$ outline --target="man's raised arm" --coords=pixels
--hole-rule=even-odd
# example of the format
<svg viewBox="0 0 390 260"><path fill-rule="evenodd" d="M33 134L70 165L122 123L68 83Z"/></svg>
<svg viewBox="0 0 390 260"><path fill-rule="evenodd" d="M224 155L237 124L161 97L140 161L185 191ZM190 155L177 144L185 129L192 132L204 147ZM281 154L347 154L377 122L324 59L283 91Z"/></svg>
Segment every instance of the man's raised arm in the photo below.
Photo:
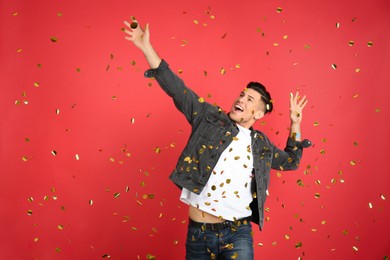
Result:
<svg viewBox="0 0 390 260"><path fill-rule="evenodd" d="M132 18L132 22L124 21L126 27L124 31L127 35L124 39L131 41L137 47L142 51L151 69L155 69L160 65L161 59L157 53L154 49L150 42L150 37L149 24L146 24L144 31L136 20Z"/></svg>

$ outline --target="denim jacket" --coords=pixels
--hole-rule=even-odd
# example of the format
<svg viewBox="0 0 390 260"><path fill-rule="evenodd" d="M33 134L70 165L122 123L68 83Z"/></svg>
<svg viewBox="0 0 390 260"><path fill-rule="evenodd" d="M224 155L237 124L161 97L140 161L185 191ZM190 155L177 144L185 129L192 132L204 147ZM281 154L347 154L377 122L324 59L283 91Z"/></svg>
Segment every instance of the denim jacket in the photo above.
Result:
<svg viewBox="0 0 390 260"><path fill-rule="evenodd" d="M175 168L169 177L178 187L187 189L197 194L201 192L208 180L222 152L227 148L239 131L236 125L223 110L218 107L203 101L199 96L186 86L182 80L171 70L165 60L162 60L157 69L150 69L145 72L145 77L149 78L154 77L162 88L173 100L175 105L179 111L183 113L192 128L190 137L185 147L178 160ZM264 219L264 204L267 196L266 192L269 184L271 168L281 170L293 170L298 168L301 157L303 148L310 146L310 141L306 140L301 142L288 138L286 147L283 151L273 145L267 137L261 132L251 128L253 163L253 173L254 177L252 183L253 201L250 206L252 210L252 221L259 225L260 230L262 230Z"/></svg>

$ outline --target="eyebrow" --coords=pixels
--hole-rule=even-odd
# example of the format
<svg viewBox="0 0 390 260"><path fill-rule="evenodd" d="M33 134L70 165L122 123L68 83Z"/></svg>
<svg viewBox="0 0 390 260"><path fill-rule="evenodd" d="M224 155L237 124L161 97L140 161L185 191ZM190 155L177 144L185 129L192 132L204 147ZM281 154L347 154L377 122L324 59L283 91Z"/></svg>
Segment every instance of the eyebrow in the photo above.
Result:
<svg viewBox="0 0 390 260"><path fill-rule="evenodd" d="M255 98L253 96L249 95L248 94L249 98L250 98L254 100Z"/></svg>

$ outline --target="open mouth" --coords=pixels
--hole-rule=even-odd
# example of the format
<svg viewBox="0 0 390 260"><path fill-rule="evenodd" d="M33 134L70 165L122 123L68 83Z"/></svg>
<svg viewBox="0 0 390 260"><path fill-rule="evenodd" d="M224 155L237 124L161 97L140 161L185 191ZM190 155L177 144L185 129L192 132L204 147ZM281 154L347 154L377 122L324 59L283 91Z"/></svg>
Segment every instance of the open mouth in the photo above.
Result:
<svg viewBox="0 0 390 260"><path fill-rule="evenodd" d="M237 112L243 112L243 108L238 104L237 103L234 107L234 111Z"/></svg>

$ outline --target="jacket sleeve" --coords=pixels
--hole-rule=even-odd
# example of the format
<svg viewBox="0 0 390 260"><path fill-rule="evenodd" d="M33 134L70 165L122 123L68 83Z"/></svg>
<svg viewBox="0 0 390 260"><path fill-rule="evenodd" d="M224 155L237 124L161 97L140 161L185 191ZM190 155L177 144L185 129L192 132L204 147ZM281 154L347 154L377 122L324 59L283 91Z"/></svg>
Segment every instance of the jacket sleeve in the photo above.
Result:
<svg viewBox="0 0 390 260"><path fill-rule="evenodd" d="M202 99L196 93L186 86L182 79L177 76L169 67L168 63L164 60L162 60L158 68L154 69L150 69L145 72L144 76L148 78L155 78L162 89L173 99L174 103L178 110L184 114L188 122L192 125L196 123L197 115L202 113L206 106L211 106Z"/></svg>
<svg viewBox="0 0 390 260"><path fill-rule="evenodd" d="M311 142L306 139L302 141L297 141L289 137L286 146L284 150L279 149L275 145L273 148L273 156L271 168L284 171L287 170L294 170L298 168L300 161L302 157L303 149L311 146Z"/></svg>

